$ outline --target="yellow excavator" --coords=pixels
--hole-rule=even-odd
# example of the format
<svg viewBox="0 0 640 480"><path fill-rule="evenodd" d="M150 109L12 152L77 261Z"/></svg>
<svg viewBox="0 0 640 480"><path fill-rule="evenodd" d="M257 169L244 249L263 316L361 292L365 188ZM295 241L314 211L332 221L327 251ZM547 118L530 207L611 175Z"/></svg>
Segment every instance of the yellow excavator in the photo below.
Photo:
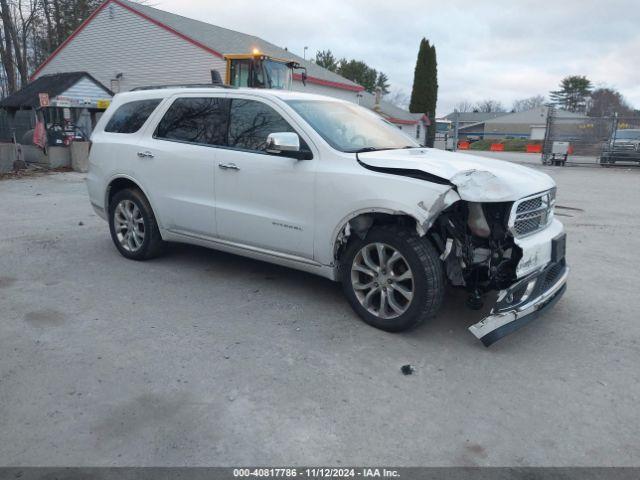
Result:
<svg viewBox="0 0 640 480"><path fill-rule="evenodd" d="M224 56L227 65L226 72L225 84L234 87L264 88L273 89L290 89L292 84L294 70L301 70L301 79L304 85L307 77L306 68L297 62L273 57L255 50L249 54L229 54ZM212 78L213 83L220 83L219 73L217 78Z"/></svg>

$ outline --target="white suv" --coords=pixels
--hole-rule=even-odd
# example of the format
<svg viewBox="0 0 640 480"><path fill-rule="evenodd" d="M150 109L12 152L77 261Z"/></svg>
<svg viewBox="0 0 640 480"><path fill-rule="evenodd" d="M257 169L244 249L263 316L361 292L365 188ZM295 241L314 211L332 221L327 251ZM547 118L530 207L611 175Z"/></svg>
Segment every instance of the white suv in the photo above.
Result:
<svg viewBox="0 0 640 480"><path fill-rule="evenodd" d="M447 283L469 291L469 307L480 308L484 293L499 290L491 315L469 328L486 346L520 326L554 303L564 292L568 270L564 258L565 239L562 224L554 218L555 184L546 174L511 163L425 148L378 115L347 101L287 91L193 87L148 88L119 94L99 122L91 138L90 169L87 181L90 199L95 211L108 222L115 246L127 259L142 260L158 255L167 241L197 244L295 268L342 282L345 294L355 311L369 324L388 331L404 331L438 312Z"/></svg>

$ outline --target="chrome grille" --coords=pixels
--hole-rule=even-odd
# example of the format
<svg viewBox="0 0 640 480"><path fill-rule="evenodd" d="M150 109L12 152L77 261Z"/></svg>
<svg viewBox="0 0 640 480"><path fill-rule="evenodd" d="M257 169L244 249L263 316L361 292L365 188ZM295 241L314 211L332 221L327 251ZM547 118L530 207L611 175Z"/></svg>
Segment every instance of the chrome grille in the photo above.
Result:
<svg viewBox="0 0 640 480"><path fill-rule="evenodd" d="M613 151L634 151L636 150L636 146L632 143L620 143L616 142L613 147Z"/></svg>
<svg viewBox="0 0 640 480"><path fill-rule="evenodd" d="M513 207L510 224L512 232L515 236L520 237L531 234L543 229L548 225L552 218L555 201L555 188L544 193L522 199L516 202Z"/></svg>

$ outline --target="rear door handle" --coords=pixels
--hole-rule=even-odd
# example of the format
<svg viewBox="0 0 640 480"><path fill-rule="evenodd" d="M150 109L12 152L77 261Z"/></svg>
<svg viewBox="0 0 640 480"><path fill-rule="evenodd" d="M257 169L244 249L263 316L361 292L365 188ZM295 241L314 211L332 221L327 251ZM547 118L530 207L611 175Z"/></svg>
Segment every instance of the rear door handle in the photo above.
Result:
<svg viewBox="0 0 640 480"><path fill-rule="evenodd" d="M232 163L219 163L218 167L224 170L240 170L240 169L236 164Z"/></svg>
<svg viewBox="0 0 640 480"><path fill-rule="evenodd" d="M154 158L154 156L151 152L147 151L143 151L145 152L137 152L137 156L140 158Z"/></svg>

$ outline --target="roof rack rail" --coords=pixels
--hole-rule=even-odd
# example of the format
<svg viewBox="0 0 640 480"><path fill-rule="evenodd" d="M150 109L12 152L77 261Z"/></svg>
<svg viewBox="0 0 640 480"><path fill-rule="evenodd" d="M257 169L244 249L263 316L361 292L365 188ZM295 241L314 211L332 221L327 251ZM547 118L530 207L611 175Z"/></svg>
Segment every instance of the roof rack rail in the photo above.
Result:
<svg viewBox="0 0 640 480"><path fill-rule="evenodd" d="M139 91L160 89L179 88L215 88L232 89L236 89L237 87L226 85L216 84L176 84L156 85L142 86L131 89L131 91Z"/></svg>

